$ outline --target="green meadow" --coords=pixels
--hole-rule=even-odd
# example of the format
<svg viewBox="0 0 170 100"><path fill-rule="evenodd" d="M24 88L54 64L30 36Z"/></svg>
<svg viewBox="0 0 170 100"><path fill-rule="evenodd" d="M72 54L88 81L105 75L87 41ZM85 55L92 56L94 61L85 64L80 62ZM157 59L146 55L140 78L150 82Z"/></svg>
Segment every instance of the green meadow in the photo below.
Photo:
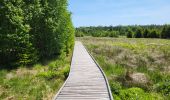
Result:
<svg viewBox="0 0 170 100"><path fill-rule="evenodd" d="M57 58L52 60L46 61L42 64L36 64L32 66L25 66L19 67L15 69L9 69L11 70L5 69L1 69L0 72L0 100L44 100L49 100L53 99L53 98L62 85L66 79L69 73L70 63L71 56L69 56L65 58Z"/></svg>

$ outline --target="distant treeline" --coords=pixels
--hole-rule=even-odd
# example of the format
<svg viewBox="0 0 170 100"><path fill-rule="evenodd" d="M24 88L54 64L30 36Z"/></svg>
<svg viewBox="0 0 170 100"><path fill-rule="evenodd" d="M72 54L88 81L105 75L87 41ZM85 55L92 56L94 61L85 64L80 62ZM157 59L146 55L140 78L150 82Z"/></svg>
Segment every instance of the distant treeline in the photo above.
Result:
<svg viewBox="0 0 170 100"><path fill-rule="evenodd" d="M76 28L76 33L74 34L78 37L86 36L103 37L110 37L127 36L129 38L170 38L170 25L142 25L144 26L140 25L134 25L130 26L105 26L91 27L93 26L89 27L82 27Z"/></svg>
<svg viewBox="0 0 170 100"><path fill-rule="evenodd" d="M10 66L17 65L27 65L35 63L38 61L54 57L61 55L65 55L69 53L71 50L74 44L74 30L71 19L71 15L69 11L68 13L67 6L67 0L0 0L0 64L1 66L6 65Z"/></svg>

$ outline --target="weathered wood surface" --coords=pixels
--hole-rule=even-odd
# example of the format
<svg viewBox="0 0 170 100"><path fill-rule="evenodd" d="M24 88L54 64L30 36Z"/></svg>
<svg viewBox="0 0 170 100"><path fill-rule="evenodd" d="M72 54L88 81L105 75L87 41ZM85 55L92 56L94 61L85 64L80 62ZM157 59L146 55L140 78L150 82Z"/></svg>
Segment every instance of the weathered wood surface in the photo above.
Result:
<svg viewBox="0 0 170 100"><path fill-rule="evenodd" d="M70 73L68 78L65 83L61 89L55 97L54 100L111 100L111 98L109 94L109 90L104 76L99 68L92 58L88 53L84 47L81 42L76 41L73 54L71 66Z"/></svg>

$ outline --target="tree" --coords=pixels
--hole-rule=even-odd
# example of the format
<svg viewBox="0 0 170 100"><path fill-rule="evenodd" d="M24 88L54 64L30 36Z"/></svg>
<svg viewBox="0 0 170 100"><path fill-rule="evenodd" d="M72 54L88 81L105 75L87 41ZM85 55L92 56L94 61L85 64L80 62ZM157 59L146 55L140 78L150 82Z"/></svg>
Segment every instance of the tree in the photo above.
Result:
<svg viewBox="0 0 170 100"><path fill-rule="evenodd" d="M143 37L142 33L143 35L142 30L142 28L138 28L134 35L135 38L142 38Z"/></svg>
<svg viewBox="0 0 170 100"><path fill-rule="evenodd" d="M144 38L148 38L149 30L147 29L145 29L143 35Z"/></svg>
<svg viewBox="0 0 170 100"><path fill-rule="evenodd" d="M118 37L119 33L116 31L111 31L113 32L109 32L109 37Z"/></svg>
<svg viewBox="0 0 170 100"><path fill-rule="evenodd" d="M170 38L170 26L166 25L163 27L163 29L161 33L161 38Z"/></svg>
<svg viewBox="0 0 170 100"><path fill-rule="evenodd" d="M133 33L131 29L130 28L128 29L126 34L127 38L132 38L133 37Z"/></svg>
<svg viewBox="0 0 170 100"><path fill-rule="evenodd" d="M148 35L149 38L159 38L158 32L156 30L152 30Z"/></svg>
<svg viewBox="0 0 170 100"><path fill-rule="evenodd" d="M0 46L1 48L0 55L2 59L0 63L0 64L15 65L23 65L32 63L37 61L37 56L35 55L36 51L31 42L31 36L29 33L30 29L30 25L25 23L25 17L24 10L21 8L24 6L24 2L21 0L12 0L8 1L6 0L2 0L0 3L1 4L0 11L1 11L0 18L0 30L1 28L0 35Z"/></svg>
<svg viewBox="0 0 170 100"><path fill-rule="evenodd" d="M0 48L1 46L0 53L0 57L4 60L0 60L0 65L8 64L13 65L25 65L32 64L38 61L39 60L41 60L67 54L72 50L74 43L74 28L72 24L70 11L69 13L67 10L67 0L31 0L33 1L27 0L1 0L0 3Z"/></svg>

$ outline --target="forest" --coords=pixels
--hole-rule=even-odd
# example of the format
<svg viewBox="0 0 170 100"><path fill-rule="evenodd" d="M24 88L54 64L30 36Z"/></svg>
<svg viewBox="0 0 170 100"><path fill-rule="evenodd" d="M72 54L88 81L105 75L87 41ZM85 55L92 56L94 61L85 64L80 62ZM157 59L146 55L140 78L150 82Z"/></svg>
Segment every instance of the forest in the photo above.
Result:
<svg viewBox="0 0 170 100"><path fill-rule="evenodd" d="M55 57L62 55L63 56L67 55L71 50L73 48L74 42L74 29L71 20L71 14L67 9L67 0L50 0L52 1L44 0L1 0L0 3L0 48L1 46L0 53L0 65L10 66L29 65L30 65L42 60Z"/></svg>
<svg viewBox="0 0 170 100"><path fill-rule="evenodd" d="M51 100L64 82L68 76L72 51L74 44L74 32L75 30L72 23L71 14L68 10L68 0L0 0L0 100Z"/></svg>
<svg viewBox="0 0 170 100"><path fill-rule="evenodd" d="M165 38L170 38L170 25L131 25L127 26L101 26L93 27L95 26L87 27L80 27L76 28L76 34L75 32L76 37L90 36L97 37L111 37L126 36L128 38L162 38L167 39Z"/></svg>

